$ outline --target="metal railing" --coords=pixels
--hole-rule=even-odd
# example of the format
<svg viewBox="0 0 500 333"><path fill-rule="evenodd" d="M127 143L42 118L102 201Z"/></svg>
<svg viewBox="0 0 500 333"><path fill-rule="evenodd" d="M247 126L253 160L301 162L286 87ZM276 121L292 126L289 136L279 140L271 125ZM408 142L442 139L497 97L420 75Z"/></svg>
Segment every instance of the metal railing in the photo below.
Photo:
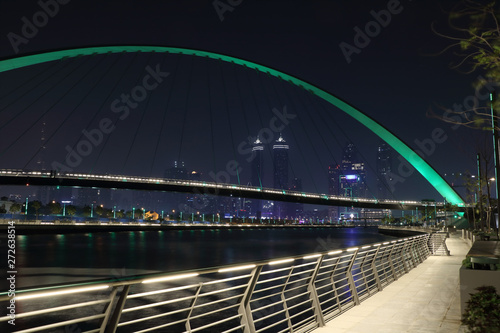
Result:
<svg viewBox="0 0 500 333"><path fill-rule="evenodd" d="M429 256L429 233L392 241L276 260L171 274L156 275L47 288L41 290L17 291L15 298L15 326L9 327L16 332L157 332L307 332L324 325L328 321L360 303L415 267ZM1 306L11 304L11 298L4 293L0 298ZM5 316L0 318L0 324L6 324L13 317Z"/></svg>

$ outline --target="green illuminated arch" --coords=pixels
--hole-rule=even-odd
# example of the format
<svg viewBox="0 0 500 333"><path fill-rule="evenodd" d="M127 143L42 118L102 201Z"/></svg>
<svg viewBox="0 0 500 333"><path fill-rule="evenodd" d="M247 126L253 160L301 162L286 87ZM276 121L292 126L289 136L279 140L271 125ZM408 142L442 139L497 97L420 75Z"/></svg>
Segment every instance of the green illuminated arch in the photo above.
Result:
<svg viewBox="0 0 500 333"><path fill-rule="evenodd" d="M55 51L14 58L0 61L0 72L2 72L46 62L59 60L64 58L97 54L131 52L161 52L206 57L232 63L254 69L275 76L307 90L340 109L368 128L391 146L402 156L450 203L460 205L465 204L462 199L433 168L408 146L393 134L380 124L351 105L337 97L309 83L295 77L271 68L255 63L226 55L191 49L157 46L101 46Z"/></svg>

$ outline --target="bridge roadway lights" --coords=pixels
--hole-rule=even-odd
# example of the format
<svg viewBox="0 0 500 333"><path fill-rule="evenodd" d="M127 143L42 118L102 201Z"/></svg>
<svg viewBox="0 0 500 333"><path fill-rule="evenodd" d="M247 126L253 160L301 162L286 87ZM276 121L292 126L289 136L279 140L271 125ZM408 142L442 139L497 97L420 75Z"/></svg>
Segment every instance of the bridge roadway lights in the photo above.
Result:
<svg viewBox="0 0 500 333"><path fill-rule="evenodd" d="M406 202L390 201L381 201L360 198L354 200L343 197L335 197L310 193L288 191L284 193L273 189L262 189L254 187L240 186L202 182L193 182L163 179L136 178L123 176L101 175L59 175L59 177L49 176L40 172L10 171L0 170L0 184L7 185L23 185L27 183L34 186L92 187L135 190L164 191L187 193L201 193L205 190L210 189L215 191L212 195L235 197L245 197L251 199L256 199L333 206L384 209L408 210L418 207L425 207L428 203L414 201ZM460 210L466 209L463 206Z"/></svg>
<svg viewBox="0 0 500 333"><path fill-rule="evenodd" d="M126 45L122 46L106 46L81 48L62 50L12 58L0 61L0 72L47 62L80 56L87 56L99 54L130 52L161 52L211 58L217 60L231 63L260 71L284 80L308 91L343 111L368 128L386 142L412 165L448 202L458 205L463 205L464 201L452 187L420 156L396 136L376 121L353 106L337 97L301 79L266 66L238 58L216 53L192 49L158 46L143 46Z"/></svg>

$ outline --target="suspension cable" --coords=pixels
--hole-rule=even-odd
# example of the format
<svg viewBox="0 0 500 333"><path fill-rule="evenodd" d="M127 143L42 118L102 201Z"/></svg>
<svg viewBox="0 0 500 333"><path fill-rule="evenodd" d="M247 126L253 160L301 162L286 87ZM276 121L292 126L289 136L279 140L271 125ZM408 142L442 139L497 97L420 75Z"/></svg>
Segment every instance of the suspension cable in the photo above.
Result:
<svg viewBox="0 0 500 333"><path fill-rule="evenodd" d="M108 68L101 76L98 80L94 82L94 83L90 89L85 95L77 104L73 109L60 124L52 134L48 138L46 141L46 145L48 143L70 118L86 99L94 90L101 81L105 78L107 74L117 61L116 61L110 66ZM85 77L107 57L102 57L84 76ZM38 154L44 147L40 147L27 163L25 164L25 168ZM81 83L81 80L77 81ZM75 86L74 84L71 89Z"/></svg>

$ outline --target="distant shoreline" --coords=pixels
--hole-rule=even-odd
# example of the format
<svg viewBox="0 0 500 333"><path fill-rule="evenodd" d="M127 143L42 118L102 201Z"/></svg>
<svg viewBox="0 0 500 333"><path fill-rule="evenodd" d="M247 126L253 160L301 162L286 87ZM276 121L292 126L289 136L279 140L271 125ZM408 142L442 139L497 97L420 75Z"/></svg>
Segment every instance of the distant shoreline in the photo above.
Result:
<svg viewBox="0 0 500 333"><path fill-rule="evenodd" d="M318 224L273 225L263 224L256 224L252 225L248 224L225 224L219 225L189 224L183 225L179 224L175 225L167 224L110 224L106 225L88 224L72 224L62 223L46 224L36 223L16 222L16 234L20 235L43 234L59 234L82 233L111 232L134 231L151 231L184 230L202 230L225 229L243 228L248 229L290 228L354 228L354 225L340 225ZM3 222L0 226L4 225Z"/></svg>

